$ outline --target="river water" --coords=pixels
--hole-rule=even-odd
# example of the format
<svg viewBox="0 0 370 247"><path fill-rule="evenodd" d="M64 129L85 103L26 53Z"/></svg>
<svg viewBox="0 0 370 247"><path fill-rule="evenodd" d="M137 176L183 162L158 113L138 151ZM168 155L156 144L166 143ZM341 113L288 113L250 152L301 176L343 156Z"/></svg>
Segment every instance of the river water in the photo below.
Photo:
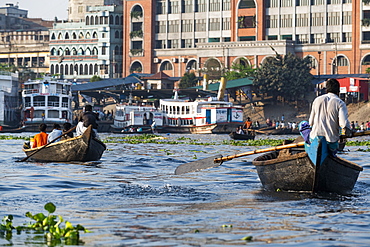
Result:
<svg viewBox="0 0 370 247"><path fill-rule="evenodd" d="M93 232L80 234L85 246L258 246L262 245L277 246L370 246L370 178L368 153L356 151L361 147L346 147L347 151L341 156L364 167L364 171L360 175L352 195L348 196L325 196L315 197L308 194L277 192L267 192L263 190L255 169L251 163L255 155L234 159L224 163L219 167L181 175L174 175L175 168L181 164L194 161L194 158L206 158L216 154L231 155L265 147L245 147L225 145L161 144L142 144L108 143L107 149L100 162L76 163L53 163L15 162L25 156L21 149L24 140L0 140L0 191L1 195L0 208L0 218L9 214L14 216L13 224L17 226L29 222L24 213L29 211L33 213L45 212L43 206L48 202L53 202L57 208L55 214L59 214L74 225L81 224ZM229 140L228 135L163 135L166 141L184 139L206 142L220 143L224 140ZM10 241L0 237L0 246L44 246L34 241L31 233L23 233L19 235L14 234ZM101 139L120 136L101 133ZM252 241L241 240L247 236L252 237ZM31 136L30 133L10 134Z"/></svg>

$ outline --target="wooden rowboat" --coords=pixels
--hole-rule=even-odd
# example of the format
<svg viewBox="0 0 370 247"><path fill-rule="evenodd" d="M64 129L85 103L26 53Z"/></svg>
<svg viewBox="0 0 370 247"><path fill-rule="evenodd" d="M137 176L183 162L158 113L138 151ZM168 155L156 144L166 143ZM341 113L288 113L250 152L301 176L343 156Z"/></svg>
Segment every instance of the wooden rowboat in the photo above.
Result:
<svg viewBox="0 0 370 247"><path fill-rule="evenodd" d="M229 135L232 139L237 140L253 140L255 139L255 135L254 133L248 134L239 134L235 132L231 132Z"/></svg>
<svg viewBox="0 0 370 247"><path fill-rule="evenodd" d="M33 155L32 156L31 159L38 161L47 162L57 162L80 161L96 161L100 159L102 155L106 148L106 145L96 138L91 135L93 131L90 125L86 130L83 135L68 139L53 143L44 148L43 150L37 151L43 147L32 148L30 149L23 149L27 156ZM34 152L36 154L32 155Z"/></svg>
<svg viewBox="0 0 370 247"><path fill-rule="evenodd" d="M318 138L314 140L311 144L304 147L306 151L297 149L288 149L265 154L254 159L252 163L256 166L257 172L263 186L266 190L275 191L279 190L286 191L298 191L315 193L320 192L332 192L343 195L350 194L353 189L359 175L363 168L354 163L339 157L335 157L329 154L326 141Z"/></svg>

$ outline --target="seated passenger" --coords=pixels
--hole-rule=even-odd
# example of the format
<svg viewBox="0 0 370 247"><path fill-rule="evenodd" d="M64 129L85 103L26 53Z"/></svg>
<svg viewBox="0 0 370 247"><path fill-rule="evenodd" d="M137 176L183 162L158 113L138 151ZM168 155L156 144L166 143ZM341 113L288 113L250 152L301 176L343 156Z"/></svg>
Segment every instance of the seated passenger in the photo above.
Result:
<svg viewBox="0 0 370 247"><path fill-rule="evenodd" d="M57 139L54 142L57 142L61 140L62 131L60 125L56 123L53 126L53 128L52 132L48 135L47 142L49 143L53 141L55 139ZM58 139L55 138L60 137Z"/></svg>
<svg viewBox="0 0 370 247"><path fill-rule="evenodd" d="M39 126L40 133L35 135L34 137L34 141L32 145L32 148L34 148L46 145L47 144L48 134L46 133L47 125L45 123L41 123Z"/></svg>
<svg viewBox="0 0 370 247"><path fill-rule="evenodd" d="M72 125L71 123L67 122L66 121L63 125L63 133L65 133L71 129ZM73 138L74 136L73 132L70 132L65 135L63 135L62 140L67 140L65 139Z"/></svg>

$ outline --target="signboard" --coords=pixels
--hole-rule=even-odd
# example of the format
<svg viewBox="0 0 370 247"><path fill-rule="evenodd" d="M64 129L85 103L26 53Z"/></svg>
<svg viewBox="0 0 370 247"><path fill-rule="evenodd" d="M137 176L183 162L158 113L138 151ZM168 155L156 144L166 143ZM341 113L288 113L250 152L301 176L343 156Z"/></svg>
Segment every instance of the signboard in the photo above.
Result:
<svg viewBox="0 0 370 247"><path fill-rule="evenodd" d="M223 122L227 122L227 109L216 109L216 123Z"/></svg>
<svg viewBox="0 0 370 247"><path fill-rule="evenodd" d="M350 92L358 92L358 86L350 86L349 89Z"/></svg>
<svg viewBox="0 0 370 247"><path fill-rule="evenodd" d="M340 87L340 93L347 93L347 88L345 87Z"/></svg>
<svg viewBox="0 0 370 247"><path fill-rule="evenodd" d="M232 109L232 121L235 122L243 122L243 110L241 109Z"/></svg>
<svg viewBox="0 0 370 247"><path fill-rule="evenodd" d="M355 86L355 79L354 78L350 78L350 86Z"/></svg>

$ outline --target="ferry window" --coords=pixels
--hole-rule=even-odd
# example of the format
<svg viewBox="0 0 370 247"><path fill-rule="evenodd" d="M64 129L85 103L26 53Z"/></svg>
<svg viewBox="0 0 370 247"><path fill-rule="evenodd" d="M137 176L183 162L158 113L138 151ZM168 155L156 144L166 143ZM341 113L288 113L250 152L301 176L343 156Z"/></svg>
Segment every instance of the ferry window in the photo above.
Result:
<svg viewBox="0 0 370 247"><path fill-rule="evenodd" d="M49 110L48 113L48 117L51 118L60 118L59 115L59 111L55 110Z"/></svg>
<svg viewBox="0 0 370 247"><path fill-rule="evenodd" d="M181 114L185 114L185 106L183 106L182 109Z"/></svg>
<svg viewBox="0 0 370 247"><path fill-rule="evenodd" d="M45 106L45 96L35 96L34 99L34 106Z"/></svg>
<svg viewBox="0 0 370 247"><path fill-rule="evenodd" d="M25 97L25 107L30 107L31 105L31 98L29 97Z"/></svg>
<svg viewBox="0 0 370 247"><path fill-rule="evenodd" d="M62 107L68 107L68 98L67 97L63 97L62 100Z"/></svg>
<svg viewBox="0 0 370 247"><path fill-rule="evenodd" d="M194 125L193 120L189 120L189 125Z"/></svg>
<svg viewBox="0 0 370 247"><path fill-rule="evenodd" d="M186 106L186 114L189 114L190 112L189 106Z"/></svg>
<svg viewBox="0 0 370 247"><path fill-rule="evenodd" d="M178 115L180 113L180 109L179 105L176 109Z"/></svg>
<svg viewBox="0 0 370 247"><path fill-rule="evenodd" d="M49 96L48 99L48 106L55 107L59 107L59 97L55 96Z"/></svg>

